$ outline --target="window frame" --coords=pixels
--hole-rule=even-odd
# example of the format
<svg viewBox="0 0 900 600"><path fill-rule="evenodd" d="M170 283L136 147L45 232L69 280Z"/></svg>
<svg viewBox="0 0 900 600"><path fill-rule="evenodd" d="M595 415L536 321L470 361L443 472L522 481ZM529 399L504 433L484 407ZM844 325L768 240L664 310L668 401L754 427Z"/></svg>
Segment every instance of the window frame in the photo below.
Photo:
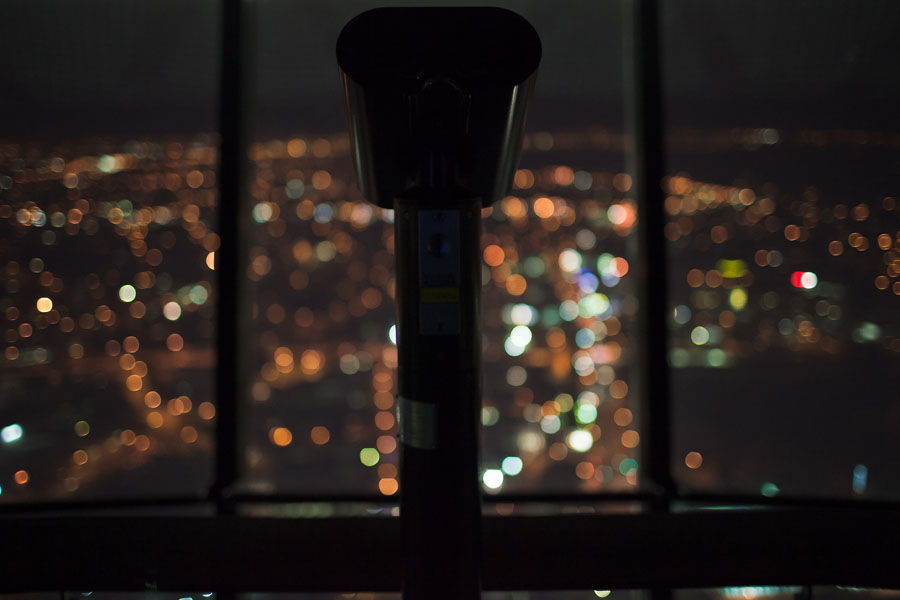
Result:
<svg viewBox="0 0 900 600"><path fill-rule="evenodd" d="M647 265L666 264L663 197L663 129L658 0L624 0L629 135L629 166L642 216L639 227L642 322L642 487L636 492L598 494L498 494L484 497L484 504L549 503L564 513L563 506L576 507L576 513L545 516L483 516L483 587L490 590L568 590L641 588L654 590L654 597L666 597L671 589L736 585L845 585L900 588L896 539L900 538L900 504L895 502L686 493L677 489L671 477L667 301L664 276L651 280ZM220 592L299 591L398 591L402 573L399 519L376 517L309 519L247 517L245 509L263 503L324 502L385 504L385 497L370 494L336 496L244 493L236 487L241 480L245 418L242 409L247 384L241 343L246 331L246 224L239 209L247 182L247 155L252 78L253 2L222 0L220 122L218 291L217 439L214 481L208 495L0 505L0 531L7 543L0 546L0 561L7 566L0 592L76 589L119 591L213 589ZM695 510L717 505L758 510ZM138 514L148 508L167 512L166 517ZM625 506L628 514L616 514L615 506ZM199 514L184 516L182 508Z"/></svg>

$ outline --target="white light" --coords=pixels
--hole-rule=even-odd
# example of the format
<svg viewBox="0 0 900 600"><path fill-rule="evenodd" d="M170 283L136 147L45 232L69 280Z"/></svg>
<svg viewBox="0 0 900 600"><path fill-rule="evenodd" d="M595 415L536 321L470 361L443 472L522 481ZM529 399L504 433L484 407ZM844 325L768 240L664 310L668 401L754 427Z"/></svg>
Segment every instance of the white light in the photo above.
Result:
<svg viewBox="0 0 900 600"><path fill-rule="evenodd" d="M525 348L524 346L520 346L514 343L510 337L504 342L504 348L507 354L512 357L517 357L524 353Z"/></svg>
<svg viewBox="0 0 900 600"><path fill-rule="evenodd" d="M586 353L577 355L573 363L573 367L577 374L581 376L587 376L593 371L595 367L593 359Z"/></svg>
<svg viewBox="0 0 900 600"><path fill-rule="evenodd" d="M23 430L20 424L12 424L0 430L0 438L5 443L11 443L20 439L23 434Z"/></svg>
<svg viewBox="0 0 900 600"><path fill-rule="evenodd" d="M135 300L136 296L136 292L135 288L131 285L124 285L120 287L120 288L118 293L120 300L127 303Z"/></svg>
<svg viewBox="0 0 900 600"><path fill-rule="evenodd" d="M182 311L181 307L178 303L174 301L170 301L163 306L163 314L165 318L171 321L177 320L181 315Z"/></svg>
<svg viewBox="0 0 900 600"><path fill-rule="evenodd" d="M262 202L255 205L253 209L253 214L254 220L258 223L265 223L272 219L273 213L272 207L266 202Z"/></svg>
<svg viewBox="0 0 900 600"><path fill-rule="evenodd" d="M577 271L582 266L582 257L578 252L572 249L567 249L560 253L558 261L560 267L563 271L571 273Z"/></svg>
<svg viewBox="0 0 900 600"><path fill-rule="evenodd" d="M527 372L523 367L516 365L509 368L506 375L506 380L509 385L515 387L523 385L527 379Z"/></svg>
<svg viewBox="0 0 900 600"><path fill-rule="evenodd" d="M392 325L389 329L388 336L391 342L391 343L396 345L397 341L397 334L396 325Z"/></svg>
<svg viewBox="0 0 900 600"><path fill-rule="evenodd" d="M609 590L594 590L595 597L604 598L608 597L611 593L611 591Z"/></svg>
<svg viewBox="0 0 900 600"><path fill-rule="evenodd" d="M545 438L540 434L533 431L527 431L519 434L517 438L517 447L523 452L534 454L539 452L545 447Z"/></svg>
<svg viewBox="0 0 900 600"><path fill-rule="evenodd" d="M516 346L523 347L527 346L532 341L532 332L527 326L519 325L512 329L509 338L512 343Z"/></svg>
<svg viewBox="0 0 900 600"><path fill-rule="evenodd" d="M522 471L523 465L521 458L514 456L508 456L502 461L501 468L506 475L513 476L517 475Z"/></svg>
<svg viewBox="0 0 900 600"><path fill-rule="evenodd" d="M558 416L544 416L541 421L540 426L543 431L548 434L552 434L556 433L560 430L561 426L561 422Z"/></svg>
<svg viewBox="0 0 900 600"><path fill-rule="evenodd" d="M593 437L590 432L582 430L574 430L567 437L567 443L571 449L577 452L586 452L593 446Z"/></svg>
<svg viewBox="0 0 900 600"><path fill-rule="evenodd" d="M627 215L626 209L621 204L614 204L608 208L607 215L609 221L615 225L620 225L625 222Z"/></svg>
<svg viewBox="0 0 900 600"><path fill-rule="evenodd" d="M801 275L800 280L801 286L805 289L812 289L816 287L818 280L816 274L811 272L805 272Z"/></svg>
<svg viewBox="0 0 900 600"><path fill-rule="evenodd" d="M481 417L482 415L482 426L492 426L496 424L499 420L500 414L497 408L492 406L486 406L482 408Z"/></svg>
<svg viewBox="0 0 900 600"><path fill-rule="evenodd" d="M693 329L691 333L691 338L692 342L696 345L703 345L709 342L710 337L709 332L705 327L699 326Z"/></svg>
<svg viewBox="0 0 900 600"><path fill-rule="evenodd" d="M483 482L485 486L491 489L498 489L502 486L504 477L503 472L498 469L487 469L483 475Z"/></svg>
<svg viewBox="0 0 900 600"><path fill-rule="evenodd" d="M515 304L511 310L510 319L515 325L531 325L536 319L536 315L534 309L530 306L526 304Z"/></svg>
<svg viewBox="0 0 900 600"><path fill-rule="evenodd" d="M560 304L559 311L560 316L563 320L570 321L574 320L578 315L578 304L572 300L566 300Z"/></svg>

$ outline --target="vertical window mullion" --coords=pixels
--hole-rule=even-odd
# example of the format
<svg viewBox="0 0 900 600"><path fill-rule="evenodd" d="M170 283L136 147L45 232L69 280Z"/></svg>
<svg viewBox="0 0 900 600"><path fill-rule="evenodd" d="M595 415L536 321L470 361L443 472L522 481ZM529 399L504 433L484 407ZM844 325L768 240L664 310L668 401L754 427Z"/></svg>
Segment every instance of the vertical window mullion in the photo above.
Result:
<svg viewBox="0 0 900 600"><path fill-rule="evenodd" d="M665 224L663 183L664 167L662 92L659 46L659 9L657 0L626 0L624 9L625 25L626 131L626 158L633 182L634 195L638 205L639 284L641 339L639 363L641 368L641 414L642 430L641 483L660 498L655 507L665 510L674 491L670 470L670 400L668 362L668 305L667 264L664 231Z"/></svg>
<svg viewBox="0 0 900 600"><path fill-rule="evenodd" d="M217 351L218 357L216 383L217 412L215 478L210 494L222 513L231 513L235 509L229 497L243 470L245 416L242 409L245 397L248 360L246 342L248 295L245 273L247 256L246 245L245 193L248 188L249 105L252 94L252 47L254 24L253 3L245 0L223 0L222 5L219 110L220 153L218 178L219 186L218 211L220 244L215 256L215 267L218 274Z"/></svg>

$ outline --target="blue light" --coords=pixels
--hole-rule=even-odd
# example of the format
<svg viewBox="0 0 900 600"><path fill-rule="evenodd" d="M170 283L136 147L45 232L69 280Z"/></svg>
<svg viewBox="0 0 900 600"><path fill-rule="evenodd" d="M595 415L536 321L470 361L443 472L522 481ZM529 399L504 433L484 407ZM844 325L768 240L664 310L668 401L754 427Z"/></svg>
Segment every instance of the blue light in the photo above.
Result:
<svg viewBox="0 0 900 600"><path fill-rule="evenodd" d="M613 287L617 285L620 279L617 275L607 272L603 272L601 275L601 279L603 283L606 287Z"/></svg>
<svg viewBox="0 0 900 600"><path fill-rule="evenodd" d="M596 337L591 329L583 328L576 333L575 338L576 345L580 348L589 348L594 344Z"/></svg>
<svg viewBox="0 0 900 600"><path fill-rule="evenodd" d="M855 494L863 494L865 491L867 486L868 468L862 464L857 464L853 470L853 476L852 487Z"/></svg>
<svg viewBox="0 0 900 600"><path fill-rule="evenodd" d="M522 471L523 465L523 461L518 456L508 456L502 461L501 468L506 475L513 476L517 475Z"/></svg>
<svg viewBox="0 0 900 600"><path fill-rule="evenodd" d="M596 275L588 271L584 271L578 278L578 285L582 292L588 294L595 292L599 285L599 280Z"/></svg>
<svg viewBox="0 0 900 600"><path fill-rule="evenodd" d="M324 203L316 206L314 210L314 220L319 223L327 223L331 221L333 217L333 209L331 205L326 203Z"/></svg>

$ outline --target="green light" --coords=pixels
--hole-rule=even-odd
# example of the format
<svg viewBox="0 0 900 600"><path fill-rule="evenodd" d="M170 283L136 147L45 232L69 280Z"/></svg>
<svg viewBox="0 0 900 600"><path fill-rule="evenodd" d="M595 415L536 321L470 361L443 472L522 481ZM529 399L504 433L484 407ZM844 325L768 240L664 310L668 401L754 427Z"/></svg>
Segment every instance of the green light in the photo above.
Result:
<svg viewBox="0 0 900 600"><path fill-rule="evenodd" d="M379 462L380 458L380 453L374 448L363 448L360 452L360 460L362 464L366 466L371 467L375 465Z"/></svg>
<svg viewBox="0 0 900 600"><path fill-rule="evenodd" d="M870 322L864 322L859 327L859 336L862 340L871 342L873 341L877 341L881 335L881 329L877 324Z"/></svg>
<svg viewBox="0 0 900 600"><path fill-rule="evenodd" d="M208 298L208 292L204 286L198 284L191 288L188 295L190 299L194 304L201 305L205 303Z"/></svg>
<svg viewBox="0 0 900 600"><path fill-rule="evenodd" d="M620 462L619 467L619 472L623 475L628 475L632 470L636 470L638 466L638 462L632 458L625 458Z"/></svg>
<svg viewBox="0 0 900 600"><path fill-rule="evenodd" d="M288 197L293 200L296 200L303 196L305 190L305 186L302 180L298 179L290 179L285 186L285 192Z"/></svg>
<svg viewBox="0 0 900 600"><path fill-rule="evenodd" d="M726 364L727 356L723 350L717 348L710 350L707 354L707 361L710 366L715 367L722 367Z"/></svg>
<svg viewBox="0 0 900 600"><path fill-rule="evenodd" d="M581 424L589 424L595 422L597 417L597 409L591 404L582 404L576 409L575 413L576 421Z"/></svg>
<svg viewBox="0 0 900 600"><path fill-rule="evenodd" d="M533 256L525 259L523 266L524 273L529 277L534 278L542 276L546 270L546 266L543 260L538 256Z"/></svg>
<svg viewBox="0 0 900 600"><path fill-rule="evenodd" d="M669 364L675 368L684 368L690 365L690 355L685 349L677 348L671 350L669 354Z"/></svg>
<svg viewBox="0 0 900 600"><path fill-rule="evenodd" d="M118 292L120 300L124 302L129 303L135 300L136 296L136 292L135 288L131 285L124 285L120 287L119 292Z"/></svg>
<svg viewBox="0 0 900 600"><path fill-rule="evenodd" d="M561 322L560 311L551 305L552 306L545 306L541 312L541 322L542 326L548 329L557 325Z"/></svg>
<svg viewBox="0 0 900 600"><path fill-rule="evenodd" d="M599 293L593 293L581 299L578 303L578 315L584 318L590 318L595 317L604 313L610 308L610 302L606 295Z"/></svg>
<svg viewBox="0 0 900 600"><path fill-rule="evenodd" d="M779 487L775 484L771 482L765 482L761 487L761 495L771 498L776 496L780 491Z"/></svg>

